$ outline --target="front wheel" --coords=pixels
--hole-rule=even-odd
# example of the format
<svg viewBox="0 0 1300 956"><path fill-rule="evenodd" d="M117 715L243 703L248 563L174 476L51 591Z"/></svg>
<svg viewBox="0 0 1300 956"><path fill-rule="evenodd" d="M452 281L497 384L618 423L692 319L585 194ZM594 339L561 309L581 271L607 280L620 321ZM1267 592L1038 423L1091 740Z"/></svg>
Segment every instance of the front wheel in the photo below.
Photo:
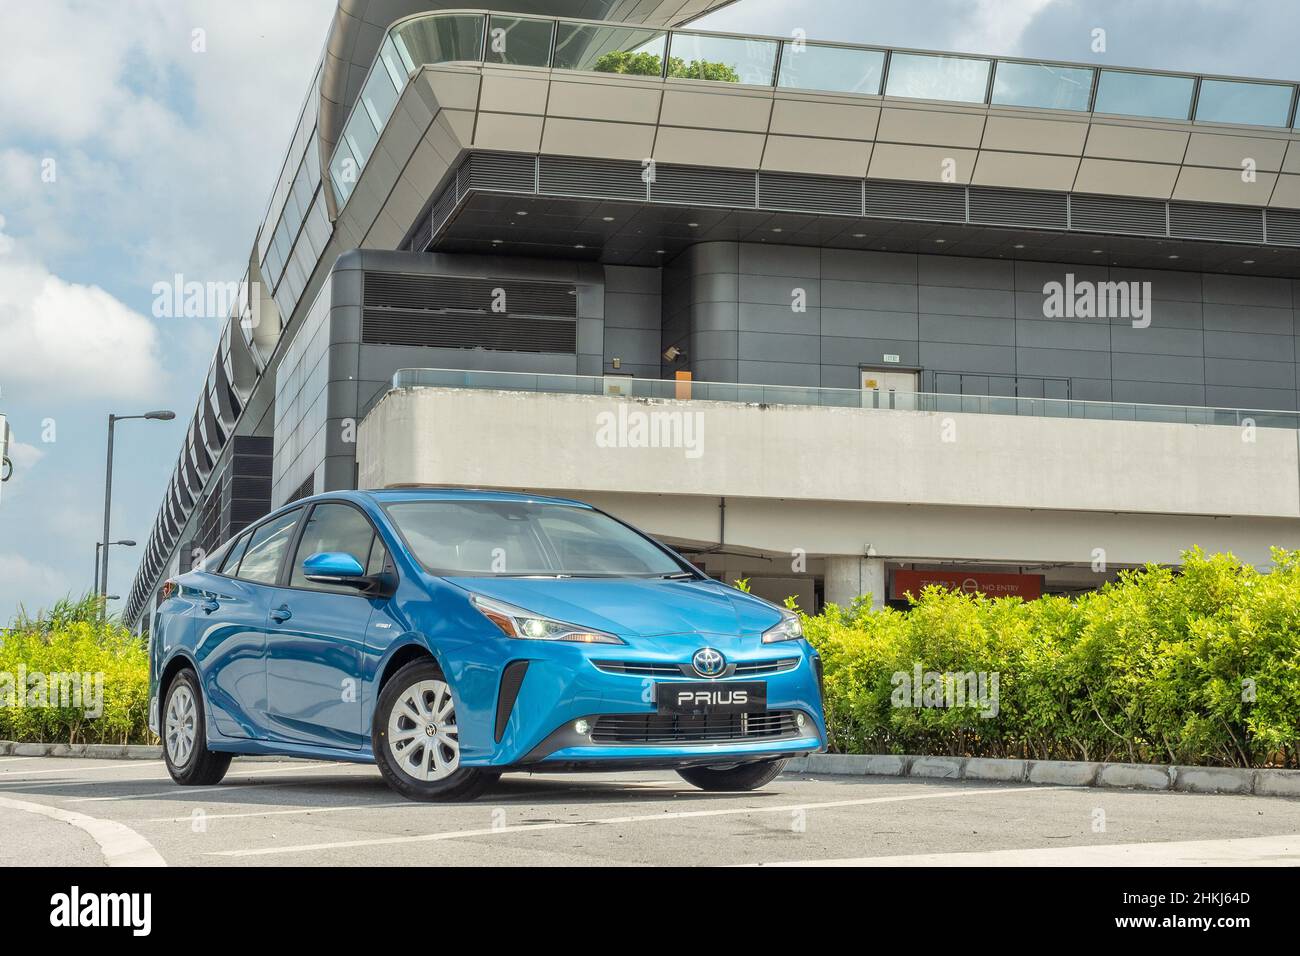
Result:
<svg viewBox="0 0 1300 956"><path fill-rule="evenodd" d="M788 757L774 760L740 765L727 768L701 767L682 768L677 771L682 778L694 786L705 791L725 792L750 791L760 789L776 778L784 770Z"/></svg>
<svg viewBox="0 0 1300 956"><path fill-rule="evenodd" d="M219 783L226 774L232 758L232 754L210 751L206 745L206 716L198 679L193 670L187 668L179 672L168 686L163 706L163 749L166 766L174 782L183 785L213 785Z"/></svg>
<svg viewBox="0 0 1300 956"><path fill-rule="evenodd" d="M385 685L378 699L372 726L372 747L380 772L390 787L409 799L423 801L470 800L482 793L500 775L489 770L460 766L459 730L451 687L432 659L422 659L404 665Z"/></svg>

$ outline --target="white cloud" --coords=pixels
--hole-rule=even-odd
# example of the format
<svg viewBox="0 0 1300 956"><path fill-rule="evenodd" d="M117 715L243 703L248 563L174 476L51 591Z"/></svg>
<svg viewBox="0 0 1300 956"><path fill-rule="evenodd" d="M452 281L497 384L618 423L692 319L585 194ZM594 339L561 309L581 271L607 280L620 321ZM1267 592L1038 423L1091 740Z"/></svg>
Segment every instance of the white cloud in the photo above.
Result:
<svg viewBox="0 0 1300 956"><path fill-rule="evenodd" d="M6 386L21 388L58 402L88 398L137 398L155 392L165 375L160 360L157 330L149 319L132 310L98 286L71 283L53 274L41 263L21 255L15 241L0 231L0 357L0 374Z"/></svg>
<svg viewBox="0 0 1300 956"><path fill-rule="evenodd" d="M33 614L73 592L68 578L58 569L17 554L0 553L0 608L17 608L20 604Z"/></svg>

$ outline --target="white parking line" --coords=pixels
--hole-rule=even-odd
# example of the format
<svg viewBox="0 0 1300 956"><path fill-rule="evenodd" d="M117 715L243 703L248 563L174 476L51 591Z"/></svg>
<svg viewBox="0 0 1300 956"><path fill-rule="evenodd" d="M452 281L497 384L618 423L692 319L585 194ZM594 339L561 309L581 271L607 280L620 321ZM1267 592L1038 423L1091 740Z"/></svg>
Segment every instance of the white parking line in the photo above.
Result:
<svg viewBox="0 0 1300 956"><path fill-rule="evenodd" d="M23 778L31 776L51 774L73 774L98 773L112 770L129 769L139 769L147 767L164 767L163 761L151 760L139 760L137 761L115 763L105 766L83 767L64 767L39 770L26 770L20 769L13 772L16 777ZM3 782L8 771L0 770L0 782ZM34 759L63 759L61 758L30 758Z"/></svg>
<svg viewBox="0 0 1300 956"><path fill-rule="evenodd" d="M1163 866L1300 866L1300 834L1271 837L1234 838L1218 840L1139 843L903 855L753 864L748 866L797 867L802 866L835 867L1030 866Z"/></svg>
<svg viewBox="0 0 1300 956"><path fill-rule="evenodd" d="M401 808L405 807L414 809L422 806L409 800L392 803L369 804L340 806L326 806L256 811L236 813L204 813L202 817L205 821L261 817L329 813ZM148 818L140 822L153 823L193 823L194 817L192 813L181 816Z"/></svg>
<svg viewBox="0 0 1300 956"><path fill-rule="evenodd" d="M145 799L164 796L185 795L241 789L258 784L223 783L215 786L193 788L174 785L168 790L139 793L73 798L66 801L70 803L100 802ZM350 768L362 765L341 762L328 764L313 764L302 766L279 767L241 772L235 776L244 777L279 773L298 772L345 767ZM361 776L356 773L350 776Z"/></svg>
<svg viewBox="0 0 1300 956"><path fill-rule="evenodd" d="M87 815L42 804L0 797L0 806L20 811L38 814L76 827L87 833L99 847L106 865L111 867L122 866L167 866L166 862L150 843L134 830L116 821L98 819Z"/></svg>
<svg viewBox="0 0 1300 956"><path fill-rule="evenodd" d="M813 803L753 806L687 811L677 811L607 818L601 818L454 831L445 831L409 836L400 836L322 843L215 851L208 855L231 857L264 856L370 846L393 845L511 834L601 825L621 825L687 819L832 809L917 800L948 799L973 796L1018 793L1057 792L1073 788L1047 786L1039 787L956 789L933 792Z"/></svg>

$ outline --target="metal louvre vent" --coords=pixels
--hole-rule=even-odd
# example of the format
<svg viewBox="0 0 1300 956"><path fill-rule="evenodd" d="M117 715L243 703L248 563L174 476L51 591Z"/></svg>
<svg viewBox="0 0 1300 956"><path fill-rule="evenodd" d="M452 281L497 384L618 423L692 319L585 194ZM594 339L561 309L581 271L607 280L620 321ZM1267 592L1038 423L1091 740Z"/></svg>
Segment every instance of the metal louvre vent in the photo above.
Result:
<svg viewBox="0 0 1300 956"><path fill-rule="evenodd" d="M505 313L511 314L577 318L576 286L569 283L448 276L429 276L367 272L364 276L363 305L367 308L389 308L428 311L457 311L493 313L494 304L504 298Z"/></svg>
<svg viewBox="0 0 1300 956"><path fill-rule="evenodd" d="M748 171L667 164L660 163L655 168L655 181L649 185L652 201L702 206L717 206L753 208L757 205L757 175Z"/></svg>
<svg viewBox="0 0 1300 956"><path fill-rule="evenodd" d="M1261 209L1238 206L1170 202L1169 207L1170 235L1184 238L1213 239L1258 242L1263 241L1263 214Z"/></svg>
<svg viewBox="0 0 1300 956"><path fill-rule="evenodd" d="M1276 209L1270 209L1265 212L1266 218L1267 238L1268 242L1292 245L1300 245L1300 211Z"/></svg>
<svg viewBox="0 0 1300 956"><path fill-rule="evenodd" d="M536 183L536 157L528 154L496 153L472 153L457 171L457 188L460 195L471 189L534 192Z"/></svg>
<svg viewBox="0 0 1300 956"><path fill-rule="evenodd" d="M970 222L975 223L1013 225L1065 230L1068 221L1067 202L1064 194L1033 190L1002 189L982 187L969 187Z"/></svg>
<svg viewBox="0 0 1300 956"><path fill-rule="evenodd" d="M863 212L862 181L854 179L765 172L759 174L759 206L764 209L815 212L861 216Z"/></svg>
<svg viewBox="0 0 1300 956"><path fill-rule="evenodd" d="M900 218L961 222L966 221L966 197L964 187L895 181L867 180L865 190L865 214L869 217Z"/></svg>
<svg viewBox="0 0 1300 956"><path fill-rule="evenodd" d="M643 200L647 198L647 186L642 177L642 165L634 161L606 160L542 156L539 165L539 188L542 193L571 196Z"/></svg>
<svg viewBox="0 0 1300 956"><path fill-rule="evenodd" d="M573 353L576 349L576 324L575 320L524 317L493 313L431 312L412 310L367 308L363 310L362 343L369 344L495 350L546 353Z"/></svg>
<svg viewBox="0 0 1300 956"><path fill-rule="evenodd" d="M740 713L694 716L682 715L638 714L607 715L596 718L591 735L592 742L602 744L650 744L674 742L704 742L770 738L798 737L798 728L793 710L747 714Z"/></svg>
<svg viewBox="0 0 1300 956"><path fill-rule="evenodd" d="M1087 195L1072 195L1070 201L1070 227L1076 230L1117 233L1135 235L1165 236L1167 231L1166 204L1160 201Z"/></svg>

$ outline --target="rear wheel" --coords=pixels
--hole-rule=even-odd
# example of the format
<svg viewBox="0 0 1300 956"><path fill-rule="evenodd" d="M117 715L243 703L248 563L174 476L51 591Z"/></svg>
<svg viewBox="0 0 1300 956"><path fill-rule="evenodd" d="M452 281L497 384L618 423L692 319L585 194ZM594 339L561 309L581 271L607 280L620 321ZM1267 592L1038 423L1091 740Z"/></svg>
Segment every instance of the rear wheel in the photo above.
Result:
<svg viewBox="0 0 1300 956"><path fill-rule="evenodd" d="M232 754L210 751L206 745L206 716L198 679L193 670L187 668L178 673L168 686L163 706L163 750L165 762L170 775L175 782L182 785L212 785L220 782L226 773L232 758Z"/></svg>
<svg viewBox="0 0 1300 956"><path fill-rule="evenodd" d="M694 786L705 791L750 791L762 788L773 780L782 772L788 758L728 767L696 767L682 768L677 771L681 777Z"/></svg>
<svg viewBox="0 0 1300 956"><path fill-rule="evenodd" d="M372 747L380 771L389 786L407 798L420 801L469 800L478 796L500 776L488 769L461 767L459 729L450 685L432 659L422 659L404 665L385 685L379 696L372 724Z"/></svg>

